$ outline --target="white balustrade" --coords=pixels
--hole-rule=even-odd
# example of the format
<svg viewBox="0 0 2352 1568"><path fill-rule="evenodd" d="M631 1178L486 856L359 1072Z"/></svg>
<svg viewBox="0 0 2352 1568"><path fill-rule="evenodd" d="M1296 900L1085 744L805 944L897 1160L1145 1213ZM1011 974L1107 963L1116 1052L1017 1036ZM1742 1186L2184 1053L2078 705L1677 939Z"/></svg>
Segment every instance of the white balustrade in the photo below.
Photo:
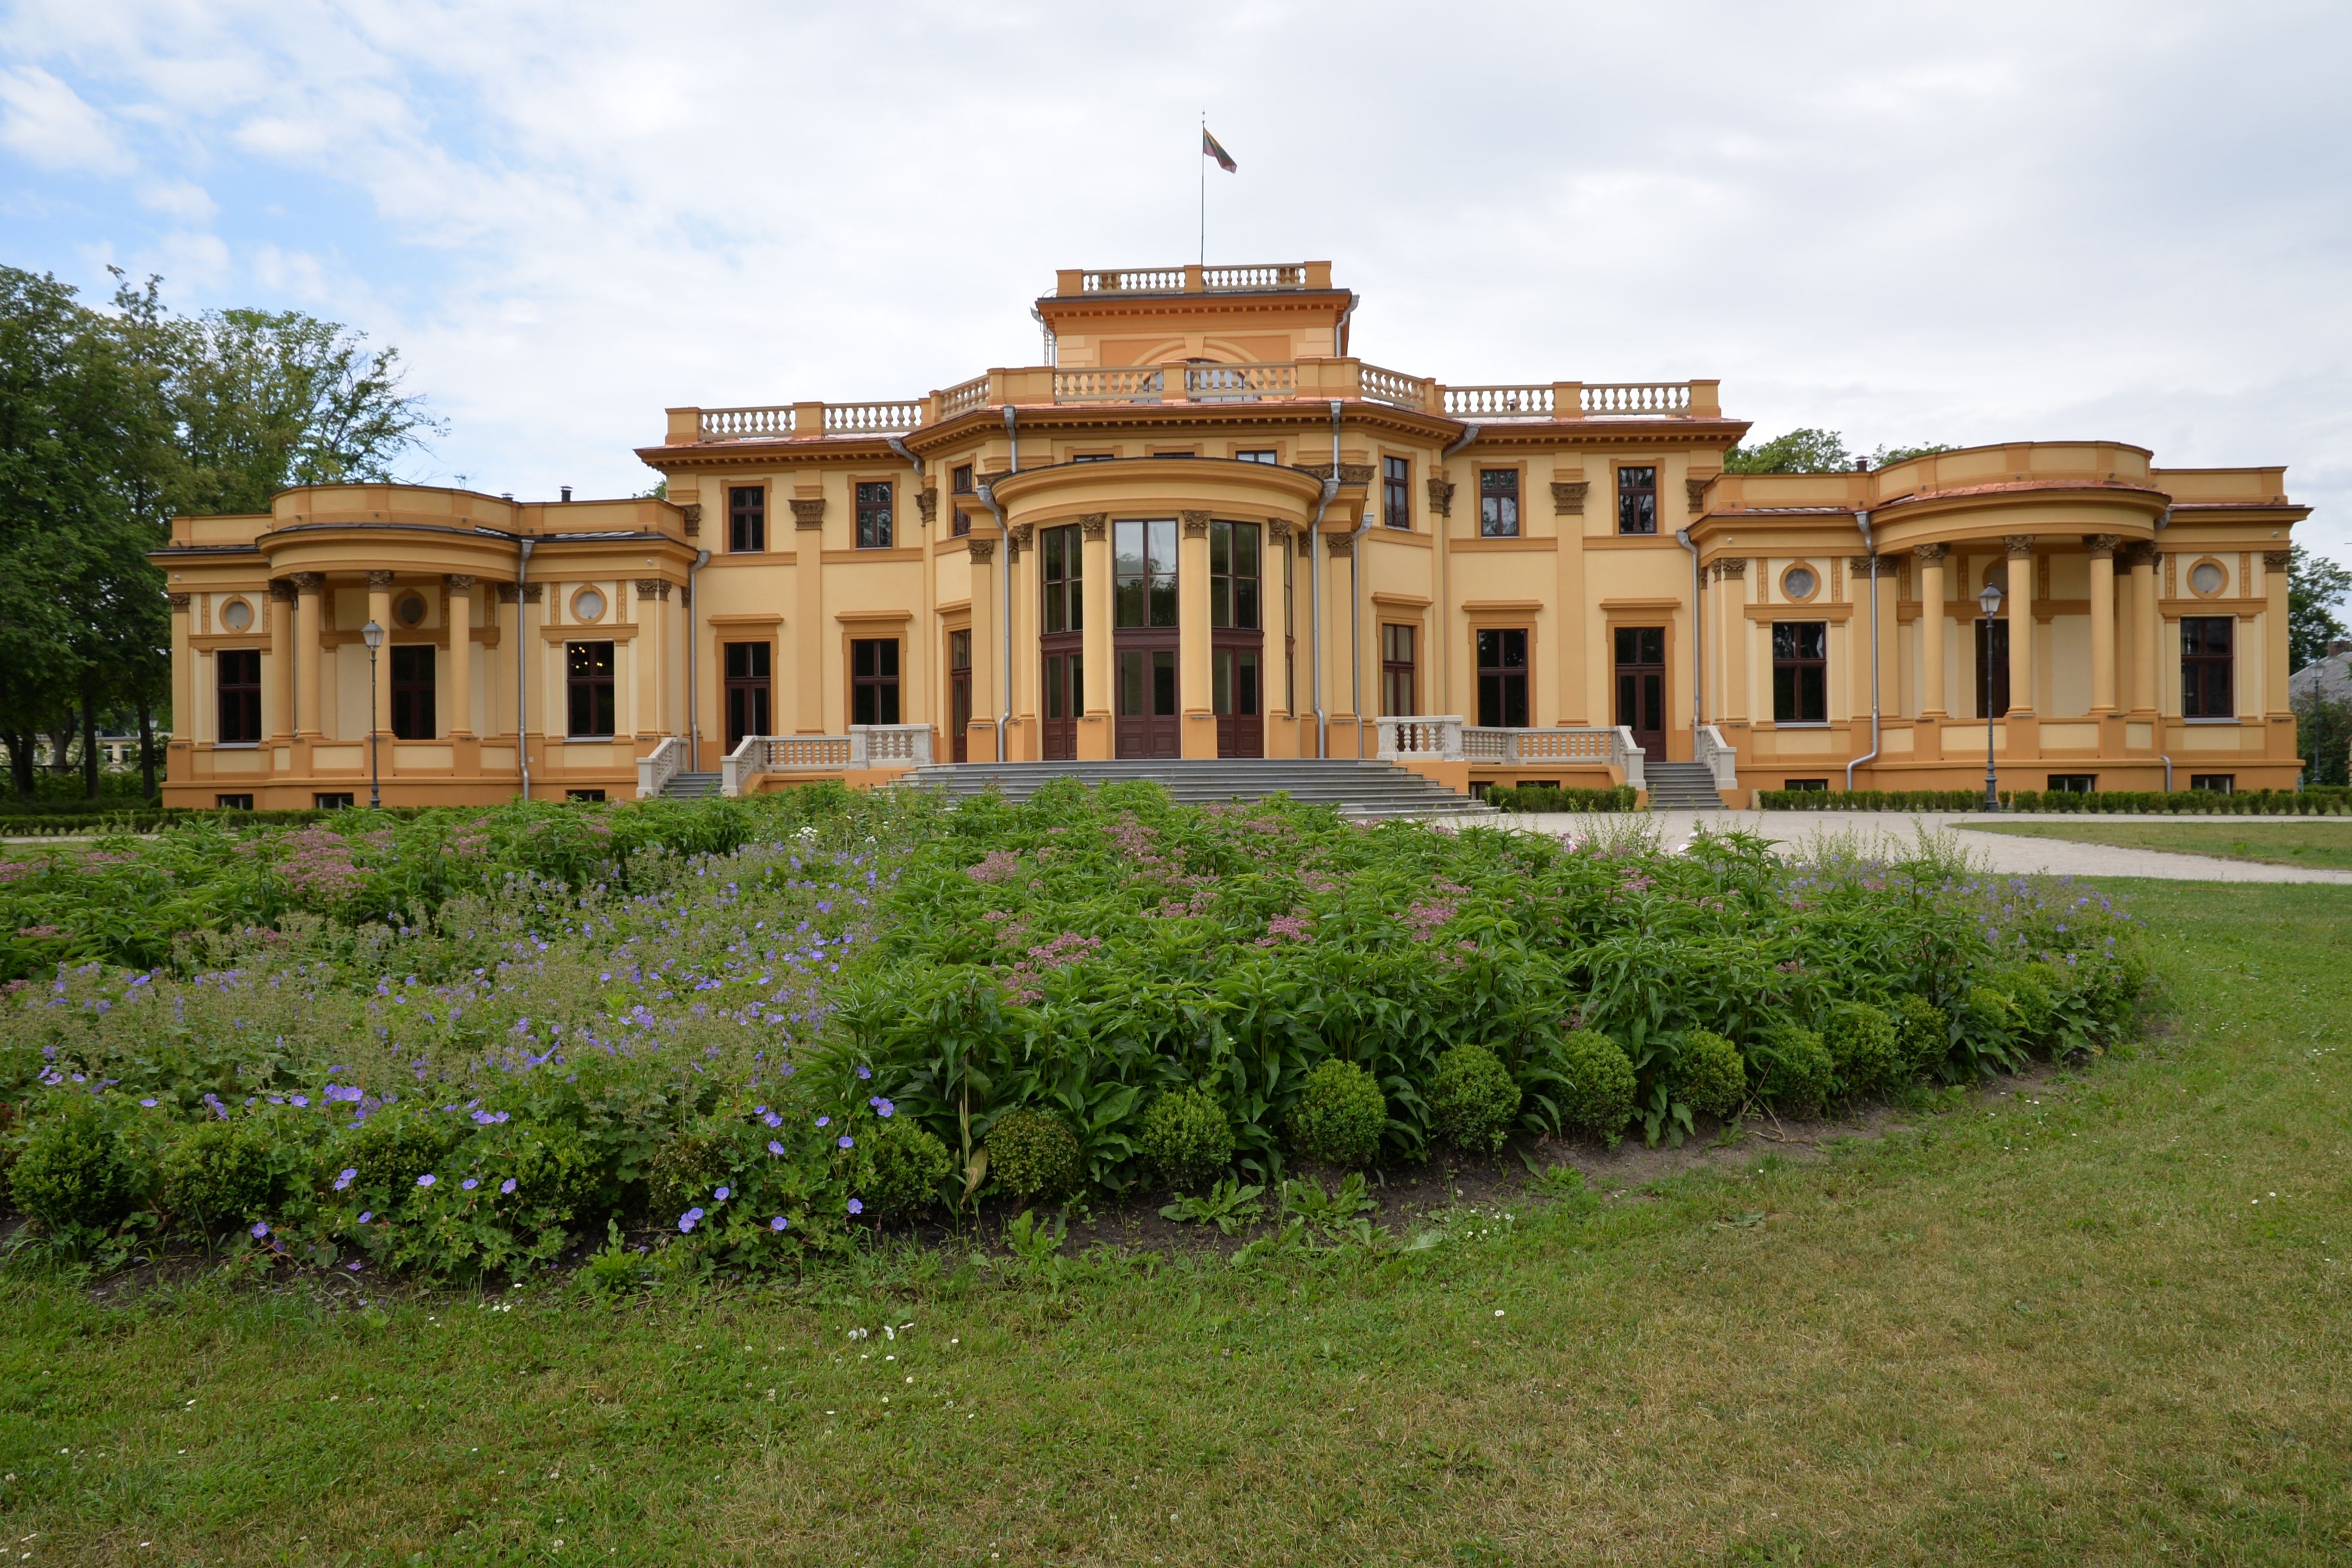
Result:
<svg viewBox="0 0 2352 1568"><path fill-rule="evenodd" d="M1087 292L1145 291L1182 291L1185 284L1185 268L1174 268L1109 269L1088 271L1082 275L1082 289Z"/></svg>
<svg viewBox="0 0 2352 1568"><path fill-rule="evenodd" d="M1206 402L1254 402L1266 397L1286 398L1295 395L1297 384L1297 367L1293 363L1272 363L1189 365L1185 373L1187 395L1190 400Z"/></svg>
<svg viewBox="0 0 2352 1568"><path fill-rule="evenodd" d="M1430 405L1433 383L1429 378L1412 376L1367 363L1360 366L1361 395L1366 399L1417 411L1426 411Z"/></svg>
<svg viewBox="0 0 2352 1568"><path fill-rule="evenodd" d="M762 774L801 773L837 773L898 764L928 765L933 757L932 731L928 725L891 725L887 726L851 726L847 735L748 736L722 761L720 794L732 796L745 794L752 780Z"/></svg>
<svg viewBox="0 0 2352 1568"><path fill-rule="evenodd" d="M1255 264L1245 265L1205 267L1203 270L1203 289L1213 291L1283 288L1300 288L1305 286L1305 267L1297 264Z"/></svg>
<svg viewBox="0 0 2352 1568"><path fill-rule="evenodd" d="M1661 384L1585 384L1580 390L1580 411L1587 416L1610 416L1688 413L1689 405L1689 384L1685 383Z"/></svg>
<svg viewBox="0 0 2352 1568"><path fill-rule="evenodd" d="M850 768L861 768L901 763L915 766L928 766L932 761L932 727L923 725L850 726Z"/></svg>
<svg viewBox="0 0 2352 1568"><path fill-rule="evenodd" d="M1380 759L1401 760L1412 757L1458 761L1463 756L1463 721L1460 716L1442 715L1434 716L1385 716L1377 721Z"/></svg>
<svg viewBox="0 0 2352 1568"><path fill-rule="evenodd" d="M1159 367L1129 367L1055 370L1053 384L1055 403L1127 402L1157 404L1161 398L1163 386L1162 373Z"/></svg>
<svg viewBox="0 0 2352 1568"><path fill-rule="evenodd" d="M790 437L793 432L793 409L791 405L702 409L699 417L699 437L705 441Z"/></svg>
<svg viewBox="0 0 2352 1568"><path fill-rule="evenodd" d="M1644 751L1635 741L1630 727L1619 726L1611 731L1610 766L1621 771L1625 785L1638 789L1646 788Z"/></svg>
<svg viewBox="0 0 2352 1568"><path fill-rule="evenodd" d="M896 434L913 430L921 424L921 409L919 400L896 400L846 404L825 404L824 408L824 433L828 435L844 434Z"/></svg>
<svg viewBox="0 0 2352 1568"><path fill-rule="evenodd" d="M1546 418L1553 413L1553 388L1549 384L1450 386L1444 392L1444 412L1451 417L1472 419Z"/></svg>
<svg viewBox="0 0 2352 1568"><path fill-rule="evenodd" d="M1695 729L1695 760L1709 767L1717 790L1738 789L1737 753L1714 724L1701 724Z"/></svg>
<svg viewBox="0 0 2352 1568"><path fill-rule="evenodd" d="M939 415L943 420L986 406L988 402L989 378L983 374L939 394Z"/></svg>
<svg viewBox="0 0 2352 1568"><path fill-rule="evenodd" d="M663 739L651 752L637 760L637 798L641 800L658 797L668 782L681 771L686 756L686 745L678 736L669 736Z"/></svg>

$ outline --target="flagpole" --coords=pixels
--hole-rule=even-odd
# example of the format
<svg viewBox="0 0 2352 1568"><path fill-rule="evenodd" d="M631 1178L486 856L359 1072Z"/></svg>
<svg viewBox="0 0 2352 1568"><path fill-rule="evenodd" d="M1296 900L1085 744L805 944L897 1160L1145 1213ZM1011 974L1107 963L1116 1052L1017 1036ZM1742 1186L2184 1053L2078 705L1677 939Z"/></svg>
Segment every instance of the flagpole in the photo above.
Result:
<svg viewBox="0 0 2352 1568"><path fill-rule="evenodd" d="M1205 268L1205 174L1206 156L1204 149L1196 148L1196 161L1199 165L1200 193L1200 264ZM1201 112L1201 129L1205 141L1205 108Z"/></svg>

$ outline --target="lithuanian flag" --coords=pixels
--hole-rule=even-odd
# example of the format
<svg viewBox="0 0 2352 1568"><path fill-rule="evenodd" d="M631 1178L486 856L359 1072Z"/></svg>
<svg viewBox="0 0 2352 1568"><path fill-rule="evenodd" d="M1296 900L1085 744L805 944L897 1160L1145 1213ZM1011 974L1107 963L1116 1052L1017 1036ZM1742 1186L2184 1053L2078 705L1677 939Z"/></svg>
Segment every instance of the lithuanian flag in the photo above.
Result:
<svg viewBox="0 0 2352 1568"><path fill-rule="evenodd" d="M1202 152L1203 155L1213 159L1224 172L1233 173L1237 171L1237 163L1204 126L1202 134Z"/></svg>

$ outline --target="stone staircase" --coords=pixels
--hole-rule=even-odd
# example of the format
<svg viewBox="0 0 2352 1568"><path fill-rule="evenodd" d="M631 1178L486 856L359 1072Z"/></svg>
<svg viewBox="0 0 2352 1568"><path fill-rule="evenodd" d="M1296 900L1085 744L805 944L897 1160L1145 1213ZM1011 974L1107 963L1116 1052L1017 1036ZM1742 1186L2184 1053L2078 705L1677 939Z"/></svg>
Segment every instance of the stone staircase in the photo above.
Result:
<svg viewBox="0 0 2352 1568"><path fill-rule="evenodd" d="M719 795L721 775L716 772L705 773L681 772L673 775L661 790L661 799L698 799L710 798Z"/></svg>
<svg viewBox="0 0 2352 1568"><path fill-rule="evenodd" d="M1653 761L1646 763L1645 771L1649 809L1653 811L1686 810L1723 810L1723 805L1711 771L1704 763Z"/></svg>
<svg viewBox="0 0 2352 1568"><path fill-rule="evenodd" d="M1493 807L1388 762L1345 759L1192 760L940 764L913 769L900 782L900 787L939 788L952 795L976 795L995 785L1013 800L1024 799L1050 780L1076 776L1090 787L1108 783L1140 780L1160 784L1179 804L1202 805L1261 799L1282 792L1303 803L1333 805L1349 817L1361 819L1418 818L1492 814Z"/></svg>

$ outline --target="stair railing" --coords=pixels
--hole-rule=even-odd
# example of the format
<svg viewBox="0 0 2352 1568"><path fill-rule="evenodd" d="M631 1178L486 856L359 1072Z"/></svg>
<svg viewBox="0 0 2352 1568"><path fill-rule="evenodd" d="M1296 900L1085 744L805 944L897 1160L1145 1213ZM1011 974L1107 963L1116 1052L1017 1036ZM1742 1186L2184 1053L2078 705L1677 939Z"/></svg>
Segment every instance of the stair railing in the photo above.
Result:
<svg viewBox="0 0 2352 1568"><path fill-rule="evenodd" d="M664 737L650 753L637 759L637 783L636 796L639 800L656 798L682 769L686 753L685 744L678 736Z"/></svg>
<svg viewBox="0 0 2352 1568"><path fill-rule="evenodd" d="M1637 789L1646 789L1644 750L1635 741L1630 727L1620 725L1610 731L1608 762L1612 770L1620 772L1624 785Z"/></svg>
<svg viewBox="0 0 2352 1568"><path fill-rule="evenodd" d="M1695 728L1694 759L1709 768L1715 786L1718 791L1738 789L1737 753L1714 724L1700 724Z"/></svg>

